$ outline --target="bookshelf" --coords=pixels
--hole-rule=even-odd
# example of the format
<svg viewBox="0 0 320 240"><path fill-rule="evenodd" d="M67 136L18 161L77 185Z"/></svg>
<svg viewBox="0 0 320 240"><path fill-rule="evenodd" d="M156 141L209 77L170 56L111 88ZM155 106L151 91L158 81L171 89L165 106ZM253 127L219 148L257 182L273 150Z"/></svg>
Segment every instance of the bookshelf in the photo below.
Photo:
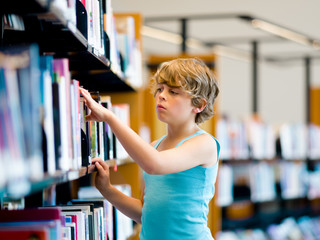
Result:
<svg viewBox="0 0 320 240"><path fill-rule="evenodd" d="M111 97L112 104L126 103L130 105L130 124L133 129L138 132L143 123L143 119L141 107L144 103L142 95L143 84L141 74L142 69L140 28L142 23L142 16L137 13L129 13L113 14L111 10L111 1L94 0L90 1L64 1L70 5L53 5L63 1L38 0L16 1L5 1L1 7L0 14L2 21L0 28L2 34L0 40L1 53L7 60L2 62L0 69L4 69L4 62L8 61L13 54L11 50L21 56L23 51L16 51L21 48L37 54L29 56L30 62L43 58L50 59L54 64L49 66L46 70L52 70L52 80L60 84L62 80L69 79L73 85L75 79L83 86L91 91L99 91L101 99ZM29 176L23 176L21 183L19 177L13 182L9 179L1 179L0 188L1 207L6 202L15 201L20 198L26 210L30 208L45 206L45 202L50 205L65 203L77 197L82 181L95 175L94 166L78 163L77 167L66 166L62 169L57 169L52 172L42 171L39 177ZM135 27L133 42L137 42L137 46L133 46L135 65L130 72L125 72L125 65L119 59L119 53L124 55L120 48L116 48L115 41L119 40L112 34L117 34L116 30L112 31L114 25L108 28L110 21L116 21L117 17L123 19L128 18ZM140 197L140 168L128 158L122 159L113 158L107 161L111 169L111 183L116 184L126 184L131 186L131 194L135 197ZM89 6L84 6L81 2L88 4L92 2L92 11L96 11L94 15L99 13L99 18L92 20L97 25L94 33L99 38L90 38L91 26L87 25ZM66 75L57 76L56 67L61 64L67 71ZM0 135L1 143L0 154L1 164L5 164L1 159L5 151L3 147L4 135ZM21 21L19 24L23 24L23 30L17 30L14 20L17 15ZM47 156L47 145L42 142L42 154ZM3 77L10 70L6 70L1 76L1 84L7 81ZM20 191L11 191L13 187L21 185ZM7 120L0 115L0 125ZM36 84L33 90L34 95L38 96ZM107 203L103 200L101 203L106 211ZM43 74L42 69L38 68L35 73ZM2 87L0 95L4 93L9 94ZM98 224L104 224L102 220L98 220ZM5 233L0 228L0 236ZM76 87L66 84L70 89ZM49 96L44 93L43 100ZM122 61L126 60L127 56L123 56ZM38 122L38 130L42 128ZM106 239L106 236L101 236L101 239ZM71 107L71 113L75 107ZM81 147L86 146L82 142ZM90 237L82 239L94 239ZM74 101L72 96L69 100ZM64 133L59 129L60 134ZM81 151L77 156L81 156ZM27 159L19 159L23 161Z"/></svg>
<svg viewBox="0 0 320 240"><path fill-rule="evenodd" d="M310 105L311 103L310 113L311 117L310 115L311 122L319 126L320 126L320 111L318 107L317 108L319 101L320 103L320 89L319 87L315 87L310 89Z"/></svg>
<svg viewBox="0 0 320 240"><path fill-rule="evenodd" d="M281 228L290 221L295 227L291 226L290 230L299 229L300 234L305 234L305 226L309 228L309 232L315 232L317 227L312 227L312 221L317 221L319 214L319 195L317 195L319 188L314 184L312 179L319 174L319 155L313 151L313 140L319 137L310 137L316 135L318 126L288 123L276 128L270 128L260 119L252 118L266 126L259 130L255 127L256 137L244 144L243 140L248 139L248 135L237 138L240 131L233 127L240 125L226 119L222 120L228 122L229 134L220 134L225 126L221 125L219 139L227 139L225 145L229 149L221 155L220 176L219 183L226 183L219 188L224 189L218 202L222 209L222 232L219 236L224 240L224 233L232 232L239 236L244 233L239 229L259 229L260 233L271 238L273 229ZM256 133L268 129L273 132L274 137L268 140L264 139L264 144L252 145L252 140L257 143L261 141L262 136L267 136L266 131L263 135ZM265 154L259 150L254 151L255 147L261 148L261 146L273 146L269 150L272 154L265 152ZM245 144L248 151L246 155L241 155L241 150ZM253 126L247 123L242 122L246 130ZM259 156L253 156L252 152L260 152ZM302 221L306 225L301 226ZM271 239L277 239L276 235ZM253 235L247 234L248 238ZM306 218L311 220L306 222Z"/></svg>

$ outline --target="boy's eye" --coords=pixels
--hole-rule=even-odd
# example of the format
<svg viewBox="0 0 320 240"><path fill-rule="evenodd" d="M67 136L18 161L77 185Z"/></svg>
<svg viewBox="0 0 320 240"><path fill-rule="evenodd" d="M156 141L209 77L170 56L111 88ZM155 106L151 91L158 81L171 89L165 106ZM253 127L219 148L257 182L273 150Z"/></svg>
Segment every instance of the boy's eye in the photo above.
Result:
<svg viewBox="0 0 320 240"><path fill-rule="evenodd" d="M174 94L178 94L179 93L173 90L170 90L170 93Z"/></svg>

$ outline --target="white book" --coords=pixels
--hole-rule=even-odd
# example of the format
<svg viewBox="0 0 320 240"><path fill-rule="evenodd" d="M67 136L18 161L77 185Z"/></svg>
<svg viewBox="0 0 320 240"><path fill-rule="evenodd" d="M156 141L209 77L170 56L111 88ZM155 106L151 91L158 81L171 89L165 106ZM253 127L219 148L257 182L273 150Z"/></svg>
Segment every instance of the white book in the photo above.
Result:
<svg viewBox="0 0 320 240"><path fill-rule="evenodd" d="M308 140L309 146L307 146L308 148L308 157L311 159L320 159L320 140L319 142L320 136L320 127L314 124L309 124L308 127Z"/></svg>
<svg viewBox="0 0 320 240"><path fill-rule="evenodd" d="M53 115L53 111L52 98L53 100L52 91L52 79L49 71L45 71L47 72L44 72L44 79L43 77L44 83L44 130L46 134L47 140L47 157L48 169L48 173L52 175L56 172L56 168L54 142L54 130Z"/></svg>
<svg viewBox="0 0 320 240"><path fill-rule="evenodd" d="M217 190L219 191L218 195L217 202L219 206L226 206L230 205L233 201L233 171L231 166L225 164L220 166L219 173L218 178L219 176L218 184L218 188Z"/></svg>
<svg viewBox="0 0 320 240"><path fill-rule="evenodd" d="M217 132L217 138L218 138L221 145L220 155L220 159L224 160L227 159L231 159L231 146L229 132L229 125L227 120L225 119L219 119L216 126Z"/></svg>
<svg viewBox="0 0 320 240"><path fill-rule="evenodd" d="M116 213L115 219L116 217L116 226L117 240L126 240L129 236L133 234L133 223L131 219L118 210L116 208L115 215ZM131 196L131 189L130 185L126 184L121 184L123 185L115 185L115 187L123 193L128 196Z"/></svg>
<svg viewBox="0 0 320 240"><path fill-rule="evenodd" d="M293 148L295 159L303 160L306 159L307 155L307 145L308 141L307 136L307 127L305 124L301 123L298 123L293 125L293 129L294 133L292 141L293 143Z"/></svg>
<svg viewBox="0 0 320 240"><path fill-rule="evenodd" d="M86 0L86 7L88 19L88 43L90 46L94 46L94 35L93 18L93 1L95 0Z"/></svg>
<svg viewBox="0 0 320 240"><path fill-rule="evenodd" d="M124 123L129 126L130 126L130 108L129 104L114 104L112 108L112 110L119 119ZM116 140L116 153L117 159L124 159L128 158L129 155L128 154L118 139L117 137Z"/></svg>
<svg viewBox="0 0 320 240"><path fill-rule="evenodd" d="M61 146L61 157L59 160L59 165L60 169L66 171L71 169L71 163L69 157L68 137L67 110L66 106L67 102L66 97L65 91L66 93L66 80L64 76L60 76L59 88L59 92L60 122L60 126Z"/></svg>
<svg viewBox="0 0 320 240"><path fill-rule="evenodd" d="M64 209L61 213L61 215L66 216L72 216L72 215L76 216L76 231L77 239L80 240L84 240L86 239L85 230L85 214L83 212L77 211L64 211Z"/></svg>
<svg viewBox="0 0 320 240"><path fill-rule="evenodd" d="M71 210L79 210L84 214L85 218L84 217L85 224L85 228L83 229L81 229L82 235L84 235L86 240L89 240L89 216L92 216L92 214L90 210L90 206L88 205L67 205L63 206L58 206L61 207L62 211Z"/></svg>
<svg viewBox="0 0 320 240"><path fill-rule="evenodd" d="M76 109L75 104L76 106L75 99L75 87L72 83L70 87L71 105L71 116L72 138L72 146L73 152L72 165L72 169L78 169L77 158L78 158L77 154L78 154L77 150L76 129Z"/></svg>
<svg viewBox="0 0 320 240"><path fill-rule="evenodd" d="M65 223L65 226L61 228L62 232L62 240L72 240L71 225L74 227L75 227L75 224L73 223Z"/></svg>
<svg viewBox="0 0 320 240"><path fill-rule="evenodd" d="M289 124L283 124L280 128L280 141L281 145L282 157L285 159L293 159L294 157L293 150L292 145L293 147L291 132L291 128Z"/></svg>
<svg viewBox="0 0 320 240"><path fill-rule="evenodd" d="M6 132L7 142L7 150L3 151L4 159L3 163L6 167L5 173L6 179L8 182L8 192L13 195L26 194L29 190L30 185L27 181L27 179L30 175L30 165L27 163L31 161L32 155L27 159L26 151L25 140L23 133L23 129L22 116L20 105L17 75L16 71L12 70L6 69L4 73L5 82L4 84L6 87L6 100L4 100L4 105L3 107L7 110L4 114L4 119L6 128L3 130Z"/></svg>

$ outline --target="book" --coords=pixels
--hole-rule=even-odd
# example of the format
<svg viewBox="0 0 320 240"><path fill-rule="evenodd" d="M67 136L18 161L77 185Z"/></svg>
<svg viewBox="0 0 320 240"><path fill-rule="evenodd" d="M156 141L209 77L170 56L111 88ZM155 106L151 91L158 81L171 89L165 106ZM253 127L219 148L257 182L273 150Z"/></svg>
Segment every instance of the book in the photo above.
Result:
<svg viewBox="0 0 320 240"><path fill-rule="evenodd" d="M78 169L82 166L81 153L81 128L80 117L81 119L80 112L80 98L79 81L73 79L71 82L70 91L71 89L71 109L72 115L71 113L72 125L72 132L73 154L73 169Z"/></svg>
<svg viewBox="0 0 320 240"><path fill-rule="evenodd" d="M76 235L77 237L76 230L76 226L74 222L72 222L72 217L70 216L65 216L65 227L63 227L63 230L62 228L64 238L74 240L76 240Z"/></svg>
<svg viewBox="0 0 320 240"><path fill-rule="evenodd" d="M108 237L109 232L107 232L107 206L108 202L104 199L78 198L80 199L75 199L71 200L71 204L76 205L81 205L88 204L93 205L93 215L92 213L93 219L92 217L93 221L92 227L93 231L92 235L95 236L94 239L107 239Z"/></svg>
<svg viewBox="0 0 320 240"><path fill-rule="evenodd" d="M86 166L85 167L89 165L91 161L90 155L90 151L91 147L89 135L90 135L89 122L86 121L85 118L89 111L86 105L85 104L84 99L81 95L80 98L80 116L81 136L81 150L82 162L82 166Z"/></svg>
<svg viewBox="0 0 320 240"><path fill-rule="evenodd" d="M115 158L115 154L113 140L113 135L114 135L111 129L106 122L104 123L103 124L103 131L104 145L104 149L105 153L104 154L106 160L108 159L110 160ZM112 105L110 96L103 96L101 99L101 105L106 108L112 111Z"/></svg>
<svg viewBox="0 0 320 240"><path fill-rule="evenodd" d="M59 169L66 171L72 169L73 150L72 137L71 102L71 95L70 88L71 82L69 68L68 59L54 59L53 64L53 70L55 74L55 81L58 85L59 103L60 136L61 142L60 149L61 153L59 161Z"/></svg>
<svg viewBox="0 0 320 240"><path fill-rule="evenodd" d="M305 197L307 193L306 180L308 177L308 173L307 166L305 162L281 162L280 165L280 176L281 196L285 199L290 199L302 197Z"/></svg>
<svg viewBox="0 0 320 240"><path fill-rule="evenodd" d="M5 228L0 227L0 238L3 240L14 240L12 239L27 240L33 239L40 240L50 240L49 230L44 227L38 227L40 228L32 227L33 228L27 227L20 227L14 226L16 227L3 227Z"/></svg>
<svg viewBox="0 0 320 240"><path fill-rule="evenodd" d="M79 217L80 217L81 226L83 226L79 229L78 230L80 236L81 234L81 238L79 239L84 239L89 240L91 235L92 235L92 230L90 226L91 223L92 225L92 220L93 214L90 205L66 205L62 206L58 206L61 207L63 214L66 213L66 216L71 215L76 215Z"/></svg>
<svg viewBox="0 0 320 240"><path fill-rule="evenodd" d="M42 122L44 134L43 139L46 142L44 150L46 154L43 155L44 161L44 172L45 172L51 175L55 174L56 169L55 146L54 130L53 97L53 89L52 85L53 79L53 71L52 67L53 61L53 56L40 56L40 64L41 80L40 84L41 88L42 115Z"/></svg>
<svg viewBox="0 0 320 240"><path fill-rule="evenodd" d="M37 208L18 210L4 210L0 211L0 228L12 228L16 229L21 228L26 228L33 229L36 227L40 228L43 227L49 231L50 239L59 239L61 235L62 221L61 216L61 210L57 207L55 208L45 209Z"/></svg>
<svg viewBox="0 0 320 240"><path fill-rule="evenodd" d="M251 163L249 172L250 176L250 184L251 200L254 202L261 202L274 200L276 197L275 171L272 165L265 162L260 162L256 164L252 164Z"/></svg>
<svg viewBox="0 0 320 240"><path fill-rule="evenodd" d="M2 103L1 122L2 129L4 130L2 137L2 151L4 154L4 161L10 159L15 161L15 168L7 168L6 177L11 180L8 183L8 192L13 195L19 195L24 194L29 190L30 186L26 180L26 178L33 180L39 180L44 176L43 167L42 134L41 115L41 82L39 70L39 50L37 45L33 44L20 46L5 47L0 50L5 56L2 63L1 82L1 94L6 100Z"/></svg>
<svg viewBox="0 0 320 240"><path fill-rule="evenodd" d="M53 108L53 113L54 133L54 141L55 161L55 165L57 170L61 169L60 165L61 159L62 158L61 153L61 140L60 121L60 109L59 88L59 84L57 81L53 80L52 87L52 92L53 100L52 98ZM54 78L52 79L57 79L56 73L53 74Z"/></svg>
<svg viewBox="0 0 320 240"><path fill-rule="evenodd" d="M130 108L129 104L113 104L112 106L112 110L117 117L125 124L129 126L130 126ZM113 140L114 142L114 147L117 159L124 159L128 158L129 155L128 154L118 139L114 136Z"/></svg>
<svg viewBox="0 0 320 240"><path fill-rule="evenodd" d="M95 158L99 156L99 123L95 121L90 121L89 124L90 132L89 139L90 137L91 148L90 158ZM90 92L91 95L94 100L98 103L100 103L100 99L99 94L98 92Z"/></svg>
<svg viewBox="0 0 320 240"><path fill-rule="evenodd" d="M218 177L218 182L217 180L218 185L217 189L218 191L217 200L217 204L220 206L226 206L230 205L233 201L233 185L234 187L233 180L233 171L232 167L226 164L224 164L220 166Z"/></svg>
<svg viewBox="0 0 320 240"><path fill-rule="evenodd" d="M133 232L133 221L128 217L115 208L105 199L103 197L99 191L94 187L80 187L78 194L79 199L72 200L72 202L91 202L95 204L95 206L102 206L104 209L104 214L106 217L106 225L107 233L110 239L127 239ZM130 185L114 185L118 190L131 197L131 189ZM113 229L111 234L111 229Z"/></svg>

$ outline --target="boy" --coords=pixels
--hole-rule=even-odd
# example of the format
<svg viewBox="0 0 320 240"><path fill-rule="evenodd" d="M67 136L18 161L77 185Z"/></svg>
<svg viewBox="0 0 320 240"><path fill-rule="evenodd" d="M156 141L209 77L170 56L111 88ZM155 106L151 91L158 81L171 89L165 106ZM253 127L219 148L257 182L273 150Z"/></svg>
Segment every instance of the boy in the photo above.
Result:
<svg viewBox="0 0 320 240"><path fill-rule="evenodd" d="M111 185L109 178L109 167L101 158L92 159L98 171L95 182L98 189L107 200L123 213L137 222L142 224L140 239L169 239L193 239L213 239L207 225L208 203L212 199L215 190L214 186L217 174L220 146L217 140L209 134L199 128L199 124L213 116L213 105L219 90L213 74L207 66L199 59L177 59L172 61L163 63L159 68L154 77L155 89L154 93L157 115L159 119L167 124L167 134L150 145L142 140L134 131L117 119L113 113L95 102L86 90L81 89L81 93L85 99L87 106L91 109L91 113L85 118L89 121L106 121L123 146L131 157L144 171L145 186L143 201L124 195Z"/></svg>

